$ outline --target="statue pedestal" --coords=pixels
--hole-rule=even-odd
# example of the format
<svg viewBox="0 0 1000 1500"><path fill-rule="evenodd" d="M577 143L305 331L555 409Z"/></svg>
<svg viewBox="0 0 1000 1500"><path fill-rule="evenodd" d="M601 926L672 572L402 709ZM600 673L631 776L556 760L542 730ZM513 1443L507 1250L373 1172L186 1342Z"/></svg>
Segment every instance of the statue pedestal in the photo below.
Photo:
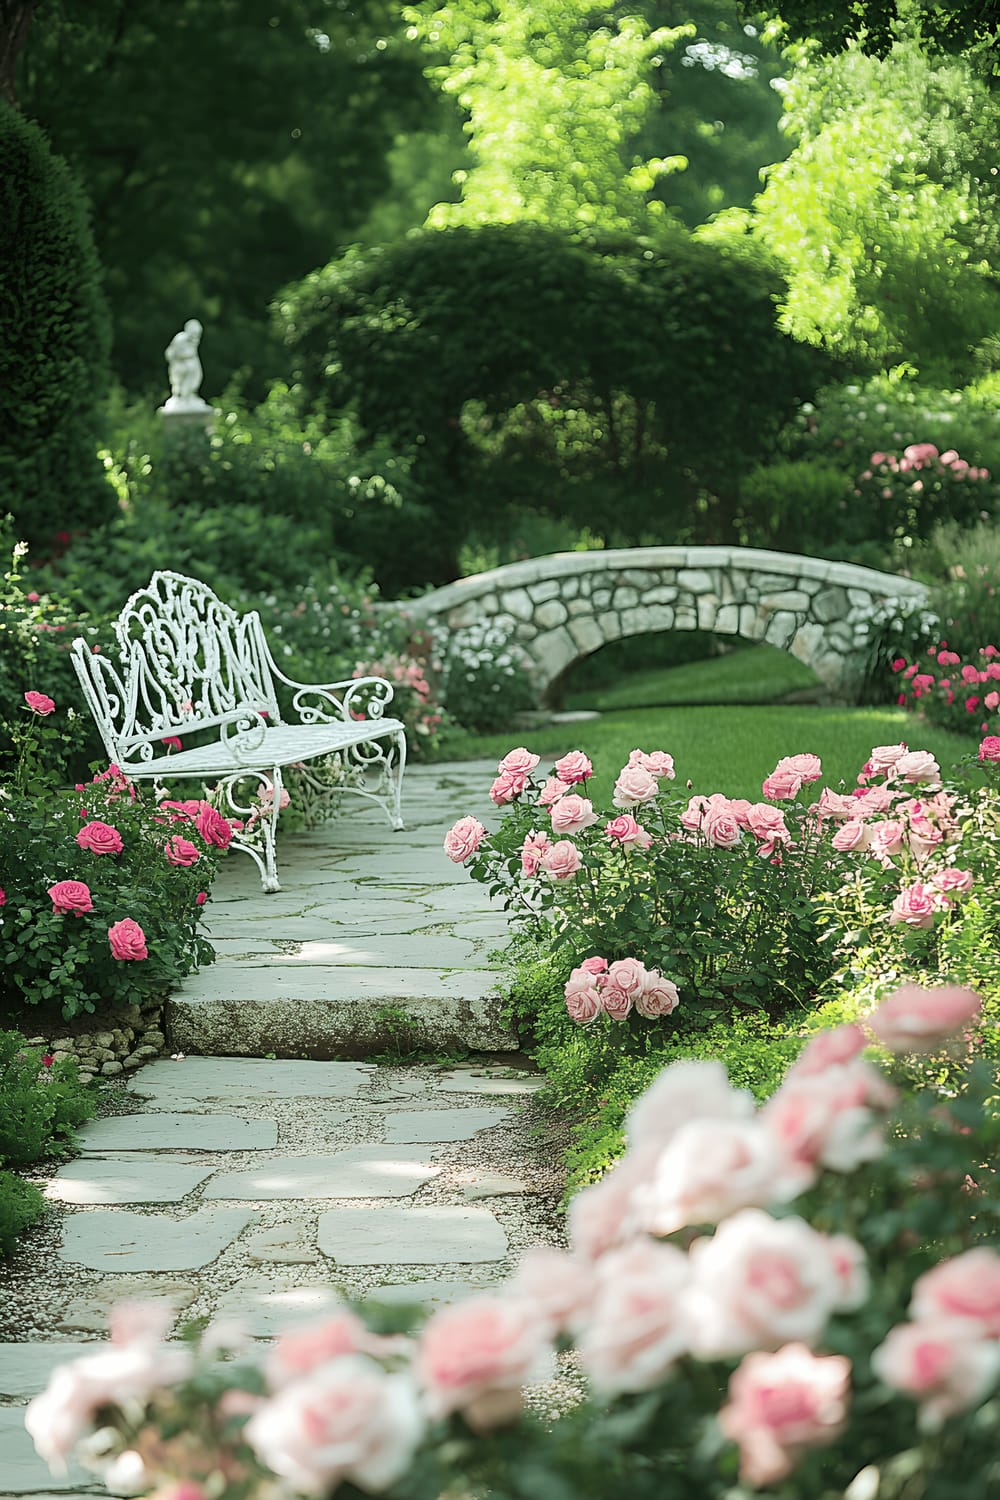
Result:
<svg viewBox="0 0 1000 1500"><path fill-rule="evenodd" d="M181 430L199 426L206 430L210 429L217 414L216 409L197 396L187 397L171 396L158 410L158 414L164 421L168 430Z"/></svg>

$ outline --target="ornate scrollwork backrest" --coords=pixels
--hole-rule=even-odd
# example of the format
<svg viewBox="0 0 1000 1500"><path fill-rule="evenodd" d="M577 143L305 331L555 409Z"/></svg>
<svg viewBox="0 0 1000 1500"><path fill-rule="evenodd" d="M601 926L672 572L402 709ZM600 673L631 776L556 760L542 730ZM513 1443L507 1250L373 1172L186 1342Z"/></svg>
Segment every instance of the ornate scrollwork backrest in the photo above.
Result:
<svg viewBox="0 0 1000 1500"><path fill-rule="evenodd" d="M241 617L202 582L173 572L157 571L147 586L129 598L115 625L120 664L118 671L101 656L88 660L91 687L87 697L100 722L109 726L120 759L148 759L158 751L158 742L168 734L219 726L240 725L266 711L275 722L280 718L259 617L253 612ZM77 669L83 681L83 661L79 656Z"/></svg>

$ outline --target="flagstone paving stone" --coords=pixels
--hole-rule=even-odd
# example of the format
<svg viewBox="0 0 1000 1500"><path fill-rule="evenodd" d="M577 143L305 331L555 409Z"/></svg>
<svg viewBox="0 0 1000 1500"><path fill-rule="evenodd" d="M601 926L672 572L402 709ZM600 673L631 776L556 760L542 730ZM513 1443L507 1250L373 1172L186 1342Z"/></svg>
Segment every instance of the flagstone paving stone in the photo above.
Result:
<svg viewBox="0 0 1000 1500"><path fill-rule="evenodd" d="M163 1275L149 1276L107 1277L75 1298L65 1307L54 1321L54 1327L63 1332L86 1332L107 1336L110 1310L120 1300L168 1300L179 1315L197 1299L199 1288L193 1282L180 1280Z"/></svg>
<svg viewBox="0 0 1000 1500"><path fill-rule="evenodd" d="M276 1061L258 1058L235 1058L223 1056L185 1057L183 1069L170 1060L161 1060L143 1068L133 1082L133 1091L162 1105L178 1105L182 1099L197 1110L210 1100L232 1103L252 1101L257 1104L268 1099L352 1099L372 1076L374 1066L352 1062Z"/></svg>
<svg viewBox="0 0 1000 1500"><path fill-rule="evenodd" d="M438 1076L436 1087L442 1091L492 1095L530 1095L545 1087L545 1079L535 1075L460 1069Z"/></svg>
<svg viewBox="0 0 1000 1500"><path fill-rule="evenodd" d="M415 1143L450 1142L472 1139L481 1131L508 1121L511 1117L509 1110L459 1107L447 1109L426 1109L398 1112L388 1116L385 1125L385 1139L389 1142L411 1142Z"/></svg>
<svg viewBox="0 0 1000 1500"><path fill-rule="evenodd" d="M423 1184L439 1174L441 1167L427 1160L427 1153L416 1146L373 1145L360 1147L330 1155L273 1158L248 1170L218 1174L204 1192L205 1199L226 1199L246 1201L396 1197L412 1195Z"/></svg>
<svg viewBox="0 0 1000 1500"><path fill-rule="evenodd" d="M211 1166L193 1164L189 1158L171 1156L165 1153L152 1154L133 1153L113 1156L85 1157L65 1164L47 1186L46 1197L69 1204L94 1205L160 1204L178 1202L212 1174Z"/></svg>
<svg viewBox="0 0 1000 1500"><path fill-rule="evenodd" d="M90 1122L79 1130L80 1144L87 1153L173 1150L188 1151L253 1150L272 1149L277 1143L278 1135L276 1122L265 1119L245 1120L232 1115L214 1114L203 1115L184 1112L118 1116Z"/></svg>
<svg viewBox="0 0 1000 1500"><path fill-rule="evenodd" d="M0 1396L27 1401L44 1388L53 1370L62 1363L96 1351L93 1343L55 1341L34 1343L20 1342L6 1342L0 1345Z"/></svg>
<svg viewBox="0 0 1000 1500"><path fill-rule="evenodd" d="M495 1215L483 1209L445 1206L423 1208L412 1206L402 1208L335 1209L320 1216L318 1227L318 1248L339 1265L407 1265L460 1264L501 1261L507 1250L507 1238Z"/></svg>
<svg viewBox="0 0 1000 1500"><path fill-rule="evenodd" d="M0 1408L0 1481L11 1496L24 1496L92 1494L106 1496L107 1491L74 1462L65 1476L54 1476L35 1452L34 1445L23 1424L23 1412L19 1407Z"/></svg>
<svg viewBox="0 0 1000 1500"><path fill-rule="evenodd" d="M93 1211L74 1213L65 1224L60 1259L96 1270L121 1271L193 1271L208 1265L240 1234L254 1216L250 1211L236 1209L200 1210L179 1220L160 1215L98 1209Z"/></svg>
<svg viewBox="0 0 1000 1500"><path fill-rule="evenodd" d="M238 1321L252 1337L267 1338L298 1324L313 1322L319 1317L328 1315L343 1305L343 1300L332 1287L301 1285L294 1282L277 1286L270 1280L262 1278L245 1278L218 1302L218 1318Z"/></svg>
<svg viewBox="0 0 1000 1500"><path fill-rule="evenodd" d="M314 1245L309 1243L309 1229L303 1223L290 1223L273 1227L244 1237L243 1246L250 1261L255 1264L309 1264L319 1262L319 1254Z"/></svg>
<svg viewBox="0 0 1000 1500"><path fill-rule="evenodd" d="M495 1283L488 1282L419 1280L410 1282L386 1284L375 1289L370 1295L370 1301L399 1305L416 1305L431 1310L440 1306L450 1305L489 1290Z"/></svg>

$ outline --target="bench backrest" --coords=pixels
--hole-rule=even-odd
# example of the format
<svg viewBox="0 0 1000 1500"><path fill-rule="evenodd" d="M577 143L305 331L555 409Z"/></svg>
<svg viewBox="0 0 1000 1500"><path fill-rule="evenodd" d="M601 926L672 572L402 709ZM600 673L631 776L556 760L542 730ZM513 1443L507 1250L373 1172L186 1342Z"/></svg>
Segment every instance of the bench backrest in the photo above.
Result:
<svg viewBox="0 0 1000 1500"><path fill-rule="evenodd" d="M161 741L167 736L217 727L224 737L227 729L248 730L263 723L262 712L276 722L280 716L261 623L256 611L240 616L201 581L168 571L157 571L147 586L130 597L114 625L118 651L118 663L103 654L95 654L82 638L73 642L73 659L88 705L95 716L111 760L150 760L163 752Z"/></svg>

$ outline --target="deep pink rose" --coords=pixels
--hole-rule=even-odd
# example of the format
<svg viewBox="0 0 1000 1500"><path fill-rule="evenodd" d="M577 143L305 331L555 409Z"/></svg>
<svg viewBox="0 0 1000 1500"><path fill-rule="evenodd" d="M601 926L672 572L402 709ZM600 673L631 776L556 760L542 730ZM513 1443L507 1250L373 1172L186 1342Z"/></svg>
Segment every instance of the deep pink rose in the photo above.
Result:
<svg viewBox="0 0 1000 1500"><path fill-rule="evenodd" d="M0 907L6 906L7 901L6 892L0 887Z"/></svg>
<svg viewBox="0 0 1000 1500"><path fill-rule="evenodd" d="M552 805L550 813L553 832L561 834L577 833L597 823L597 816L594 812L590 800L570 792Z"/></svg>
<svg viewBox="0 0 1000 1500"><path fill-rule="evenodd" d="M788 800L795 797L803 785L803 778L795 771L785 768L781 768L780 764L762 784L762 792L764 797L773 800Z"/></svg>
<svg viewBox="0 0 1000 1500"><path fill-rule="evenodd" d="M476 852L486 832L485 827L474 816L468 816L457 821L445 836L443 847L449 859L456 863L464 863Z"/></svg>
<svg viewBox="0 0 1000 1500"><path fill-rule="evenodd" d="M88 850L99 855L120 853L123 846L121 836L117 829L101 821L93 821L86 824L76 835L76 841L80 848Z"/></svg>
<svg viewBox="0 0 1000 1500"><path fill-rule="evenodd" d="M167 842L165 846L165 852L167 860L170 864L180 867L188 867L194 864L200 857L199 851L195 845L179 835L174 835Z"/></svg>
<svg viewBox="0 0 1000 1500"><path fill-rule="evenodd" d="M909 886L902 888L893 902L890 917L890 924L904 923L913 927L926 928L932 926L935 915L946 907L941 893L933 886L918 881Z"/></svg>
<svg viewBox="0 0 1000 1500"><path fill-rule="evenodd" d="M505 755L498 765L498 773L513 772L526 776L539 764L540 757L523 747L518 747Z"/></svg>
<svg viewBox="0 0 1000 1500"><path fill-rule="evenodd" d="M545 874L554 881L572 878L582 867L582 859L579 851L572 841L565 839L555 843L543 854L540 864Z"/></svg>
<svg viewBox="0 0 1000 1500"><path fill-rule="evenodd" d="M567 1012L572 1020L583 1025L592 1023L602 1012L601 982L598 975L578 967L572 971L564 987L564 997Z"/></svg>
<svg viewBox="0 0 1000 1500"><path fill-rule="evenodd" d="M920 1427L927 1431L937 1431L946 1419L978 1404L992 1386L1000 1366L1000 1347L996 1342L983 1340L975 1324L967 1320L940 1318L898 1325L891 1330L883 1343L872 1352L871 1361L873 1371L885 1384L908 1395L920 1404Z"/></svg>
<svg viewBox="0 0 1000 1500"><path fill-rule="evenodd" d="M1000 1255L992 1248L980 1246L939 1263L914 1282L910 1313L915 1319L960 1318L968 1320L976 1326L981 1336L1000 1339Z"/></svg>
<svg viewBox="0 0 1000 1500"><path fill-rule="evenodd" d="M196 905L201 906L205 904L207 900L207 893L203 891L196 896Z"/></svg>
<svg viewBox="0 0 1000 1500"><path fill-rule="evenodd" d="M207 805L196 799L179 800L167 799L159 803L160 809L170 812L172 821L196 821L204 807Z"/></svg>
<svg viewBox="0 0 1000 1500"><path fill-rule="evenodd" d="M63 880L47 889L53 904L55 913L80 915L94 909L89 888L85 883L73 880Z"/></svg>
<svg viewBox="0 0 1000 1500"><path fill-rule="evenodd" d="M556 777L562 782L568 785L572 785L582 782L593 775L593 767L591 761L582 751L576 750L568 753L554 763L553 769Z"/></svg>
<svg viewBox="0 0 1000 1500"><path fill-rule="evenodd" d="M527 774L521 771L505 770L500 773L491 785L489 792L490 799L499 807L510 803L524 791L527 783Z"/></svg>
<svg viewBox="0 0 1000 1500"><path fill-rule="evenodd" d="M993 762L1000 761L1000 736L988 735L981 742L979 750L979 760L984 761L989 761Z"/></svg>
<svg viewBox="0 0 1000 1500"><path fill-rule="evenodd" d="M539 793L538 802L540 806L549 806L570 791L570 785L553 776L547 779Z"/></svg>
<svg viewBox="0 0 1000 1500"><path fill-rule="evenodd" d="M605 834L613 841L625 848L632 846L647 849L651 847L653 837L636 820L632 814L623 814L605 825Z"/></svg>
<svg viewBox="0 0 1000 1500"><path fill-rule="evenodd" d="M620 773L614 785L613 806L626 809L653 801L658 793L658 781L656 777L641 766L626 765Z"/></svg>
<svg viewBox="0 0 1000 1500"><path fill-rule="evenodd" d="M56 706L54 701L46 695L36 691L29 691L24 694L24 700L30 709L39 716L46 716L52 713Z"/></svg>
<svg viewBox="0 0 1000 1500"><path fill-rule="evenodd" d="M628 764L631 767L639 766L658 779L675 779L675 770L673 757L665 751L655 751L648 754L640 749L635 749L630 753Z"/></svg>
<svg viewBox="0 0 1000 1500"><path fill-rule="evenodd" d="M816 1356L804 1344L788 1344L775 1353L748 1353L730 1379L728 1403L720 1410L718 1420L723 1433L738 1445L740 1452L740 1481L754 1487L774 1485L791 1473L802 1453L811 1448L829 1445L839 1436L846 1422L850 1395L851 1360L843 1356Z"/></svg>
<svg viewBox="0 0 1000 1500"><path fill-rule="evenodd" d="M925 989L915 985L906 985L889 995L867 1019L867 1023L880 1042L892 1051L903 1053L922 1053L933 1052L955 1035L978 1021L981 1013L981 999L973 990L955 986L944 986Z"/></svg>
<svg viewBox="0 0 1000 1500"><path fill-rule="evenodd" d="M224 850L228 848L232 838L232 829L229 821L210 805L204 804L198 816L196 825L199 833L206 842Z"/></svg>
<svg viewBox="0 0 1000 1500"><path fill-rule="evenodd" d="M500 1294L473 1297L433 1313L420 1334L414 1367L424 1393L428 1414L435 1419L460 1411L473 1430L483 1432L513 1421L521 1410L523 1386L539 1379L546 1371L550 1352L547 1321L537 1316L532 1305Z"/></svg>
<svg viewBox="0 0 1000 1500"><path fill-rule="evenodd" d="M133 919L127 918L112 925L108 930L108 936L113 958L123 961L143 960L149 957L143 930Z"/></svg>

